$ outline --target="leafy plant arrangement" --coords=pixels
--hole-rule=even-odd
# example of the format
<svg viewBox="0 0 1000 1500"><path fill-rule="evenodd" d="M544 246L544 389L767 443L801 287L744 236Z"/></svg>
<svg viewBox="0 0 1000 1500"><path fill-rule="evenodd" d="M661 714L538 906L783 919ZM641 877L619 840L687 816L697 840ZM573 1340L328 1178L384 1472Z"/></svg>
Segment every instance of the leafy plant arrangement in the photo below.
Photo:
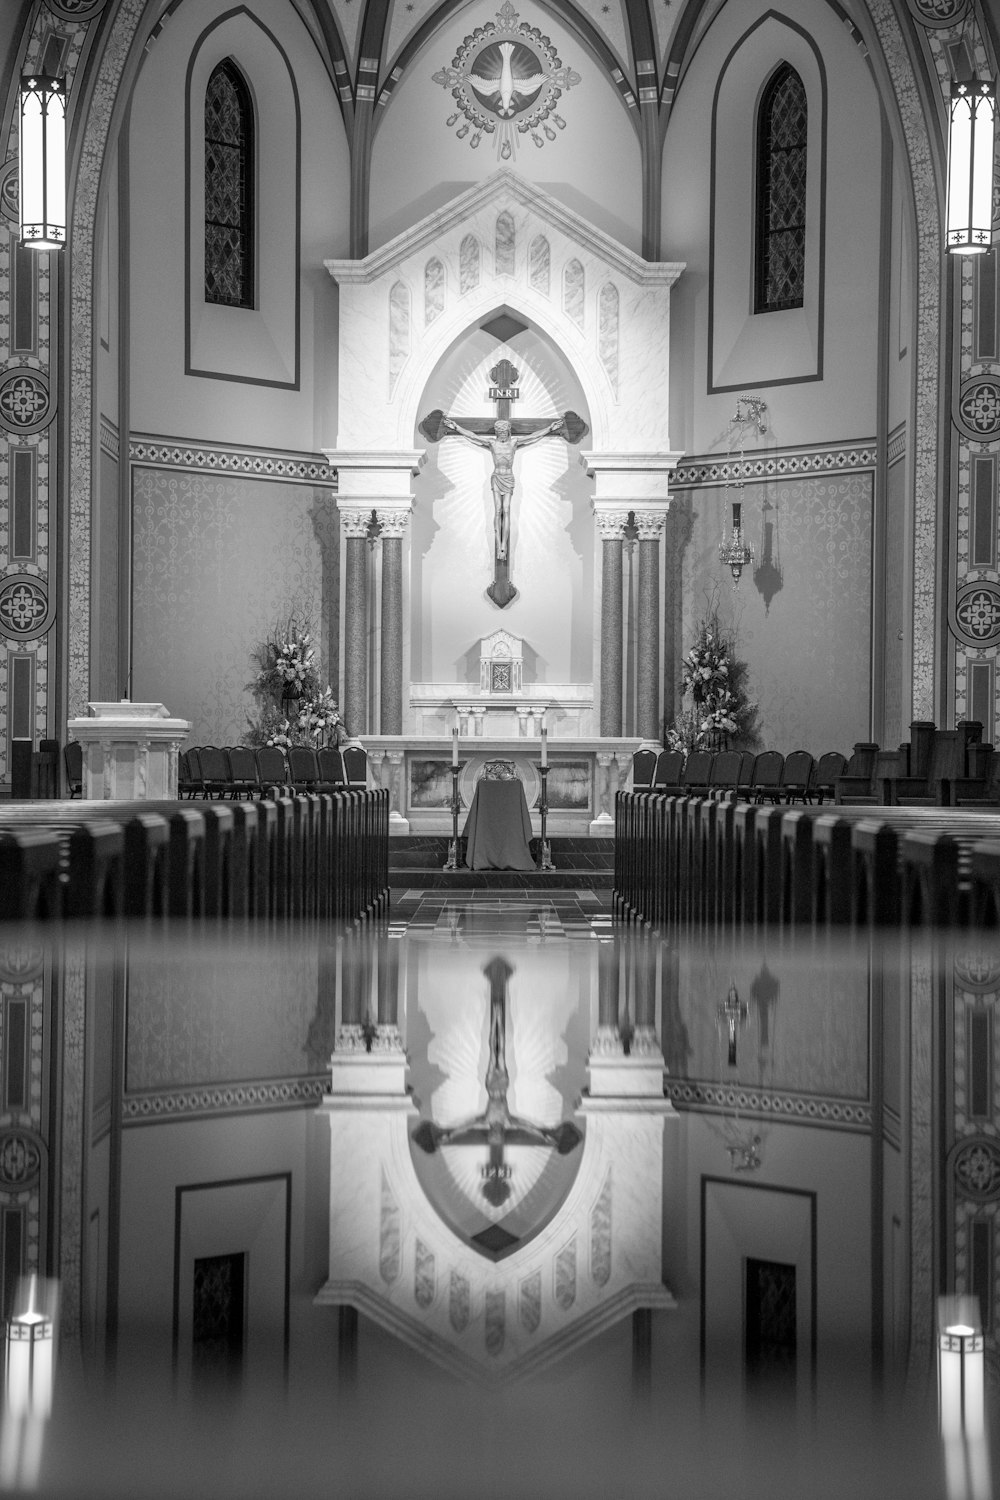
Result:
<svg viewBox="0 0 1000 1500"><path fill-rule="evenodd" d="M250 657L257 670L247 687L255 699L256 713L248 715L244 743L254 747L277 745L286 749L296 745L318 747L343 738L343 726L337 703L329 686L321 687L317 659L308 619L294 612L251 649Z"/></svg>
<svg viewBox="0 0 1000 1500"><path fill-rule="evenodd" d="M749 699L747 688L748 666L735 657L735 638L720 626L717 608L712 606L697 626L695 643L683 660L681 690L691 700L666 731L666 748L688 752L695 749L752 748L758 743L758 706Z"/></svg>

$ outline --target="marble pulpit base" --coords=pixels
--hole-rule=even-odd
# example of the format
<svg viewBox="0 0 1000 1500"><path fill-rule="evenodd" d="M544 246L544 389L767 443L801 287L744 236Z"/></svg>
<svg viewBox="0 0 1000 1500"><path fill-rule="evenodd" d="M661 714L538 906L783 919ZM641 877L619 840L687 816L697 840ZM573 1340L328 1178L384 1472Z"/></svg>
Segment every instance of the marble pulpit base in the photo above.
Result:
<svg viewBox="0 0 1000 1500"><path fill-rule="evenodd" d="M102 801L172 800L177 798L179 748L190 732L191 722L171 717L163 704L141 703L124 700L117 703L96 702L88 704L88 715L67 721L68 737L81 743L83 754L83 798Z"/></svg>

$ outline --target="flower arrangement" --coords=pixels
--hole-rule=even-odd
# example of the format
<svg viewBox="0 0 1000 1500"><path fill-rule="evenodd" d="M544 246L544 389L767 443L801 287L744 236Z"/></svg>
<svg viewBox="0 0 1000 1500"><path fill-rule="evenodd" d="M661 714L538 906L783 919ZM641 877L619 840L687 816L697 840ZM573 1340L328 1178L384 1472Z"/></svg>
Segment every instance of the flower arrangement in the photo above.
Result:
<svg viewBox="0 0 1000 1500"><path fill-rule="evenodd" d="M712 607L697 627L695 643L683 660L681 693L691 699L691 705L680 713L665 734L667 748L683 750L723 748L736 744L750 748L757 742L757 705L750 701L746 690L747 664L736 659L734 638L721 628L716 607Z"/></svg>
<svg viewBox="0 0 1000 1500"><path fill-rule="evenodd" d="M293 612L288 619L252 648L251 659L258 670L247 686L257 704L257 713L248 716L244 742L253 746L277 746L287 749L295 745L318 746L341 737L342 720L330 686L321 687L317 657L307 619Z"/></svg>

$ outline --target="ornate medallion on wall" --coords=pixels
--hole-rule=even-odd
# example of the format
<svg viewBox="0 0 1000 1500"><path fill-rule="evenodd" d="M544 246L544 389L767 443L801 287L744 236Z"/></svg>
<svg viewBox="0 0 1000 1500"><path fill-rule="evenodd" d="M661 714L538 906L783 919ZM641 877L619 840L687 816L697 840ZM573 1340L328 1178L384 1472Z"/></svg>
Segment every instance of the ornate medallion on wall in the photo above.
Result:
<svg viewBox="0 0 1000 1500"><path fill-rule="evenodd" d="M0 425L20 435L32 434L47 426L55 414L55 406L51 400L48 378L41 370L21 364L0 374Z"/></svg>
<svg viewBox="0 0 1000 1500"><path fill-rule="evenodd" d="M952 1167L956 1189L960 1196L984 1203L1000 1197L1000 1144L991 1137L977 1136L960 1141L952 1151Z"/></svg>
<svg viewBox="0 0 1000 1500"><path fill-rule="evenodd" d="M562 93L581 81L580 75L562 63L550 39L526 22L521 22L510 0L505 0L494 20L478 27L463 39L451 64L432 75L434 81L450 91L457 107L446 123L456 127L457 139L469 138L469 146L476 149L485 135L493 137L498 157L505 162L514 158L519 138L529 137L539 149L567 124L555 110Z"/></svg>
<svg viewBox="0 0 1000 1500"><path fill-rule="evenodd" d="M0 634L10 639L22 641L34 639L44 634L50 626L54 610L44 581L33 575L18 572L0 580Z"/></svg>
<svg viewBox="0 0 1000 1500"><path fill-rule="evenodd" d="M956 984L969 993L980 994L988 994L1000 989L1000 965L995 954L979 950L969 949L956 956L954 960L954 974Z"/></svg>
<svg viewBox="0 0 1000 1500"><path fill-rule="evenodd" d="M968 0L909 0L910 9L915 18L929 29L952 28L962 19L968 7Z"/></svg>
<svg viewBox="0 0 1000 1500"><path fill-rule="evenodd" d="M41 1170L45 1148L41 1138L30 1128L22 1126L0 1130L0 1195L17 1195L28 1192L37 1183Z"/></svg>
<svg viewBox="0 0 1000 1500"><path fill-rule="evenodd" d="M955 407L954 423L971 442L990 443L1000 439L1000 378L986 373L970 377L961 383Z"/></svg>
<svg viewBox="0 0 1000 1500"><path fill-rule="evenodd" d="M41 971L44 960L44 950L41 944L18 941L14 941L0 947L0 982L22 985L31 982Z"/></svg>
<svg viewBox="0 0 1000 1500"><path fill-rule="evenodd" d="M1000 586L988 580L965 583L957 592L951 626L953 634L968 647L982 650L994 647L1000 639Z"/></svg>
<svg viewBox="0 0 1000 1500"><path fill-rule="evenodd" d="M53 14L63 19L71 21L87 21L103 9L108 0L46 0L48 8Z"/></svg>
<svg viewBox="0 0 1000 1500"><path fill-rule="evenodd" d="M0 215L13 225L19 225L20 218L19 207L19 159L14 155L0 169Z"/></svg>

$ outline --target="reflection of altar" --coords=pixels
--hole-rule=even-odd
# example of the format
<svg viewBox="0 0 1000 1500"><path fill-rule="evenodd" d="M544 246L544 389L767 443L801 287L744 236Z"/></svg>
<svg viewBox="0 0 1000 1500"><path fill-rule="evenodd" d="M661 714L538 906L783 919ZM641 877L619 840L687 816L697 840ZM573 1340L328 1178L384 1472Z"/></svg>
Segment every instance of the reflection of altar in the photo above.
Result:
<svg viewBox="0 0 1000 1500"><path fill-rule="evenodd" d="M632 755L641 742L638 738L548 737L548 837L612 836L615 792L631 785ZM393 830L402 833L451 833L451 738L432 737L374 736L364 737L373 781L390 791ZM467 813L486 762L499 756L514 762L516 773L523 783L534 836L540 833L539 813L541 740L495 736L479 738L461 735L458 742L462 770L458 781L462 817Z"/></svg>

